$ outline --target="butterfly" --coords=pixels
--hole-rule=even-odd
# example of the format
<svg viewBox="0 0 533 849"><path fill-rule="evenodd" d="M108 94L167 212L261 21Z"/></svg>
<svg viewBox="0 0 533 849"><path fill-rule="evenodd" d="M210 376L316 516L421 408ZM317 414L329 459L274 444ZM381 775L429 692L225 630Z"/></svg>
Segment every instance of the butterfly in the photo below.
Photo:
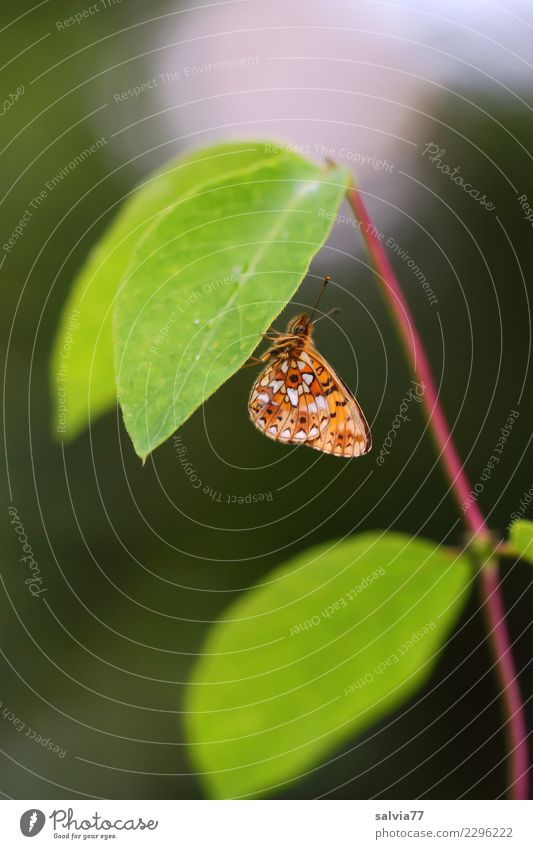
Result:
<svg viewBox="0 0 533 849"><path fill-rule="evenodd" d="M364 455L370 451L372 443L370 430L364 415L353 393L315 348L312 339L314 310L311 317L304 313L290 320L285 334L274 330L273 344L256 362L267 363L252 389L248 406L250 417L255 426L268 437L281 443L304 444L322 452L348 458Z"/></svg>

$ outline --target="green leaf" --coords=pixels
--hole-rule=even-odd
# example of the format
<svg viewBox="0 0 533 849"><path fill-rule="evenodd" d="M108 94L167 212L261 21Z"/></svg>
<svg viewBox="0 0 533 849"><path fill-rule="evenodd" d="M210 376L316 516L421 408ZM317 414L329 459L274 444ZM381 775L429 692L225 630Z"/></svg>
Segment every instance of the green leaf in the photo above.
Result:
<svg viewBox="0 0 533 849"><path fill-rule="evenodd" d="M125 272L136 244L156 216L200 185L222 174L227 174L279 155L273 145L257 142L224 144L197 151L172 161L138 187L122 207L110 228L92 251L77 277L63 310L51 360L51 378L55 425L59 436L67 439L76 436L94 418L115 405L116 399L112 337L113 306L119 283Z"/></svg>
<svg viewBox="0 0 533 849"><path fill-rule="evenodd" d="M342 200L349 174L336 169L326 171L293 155L280 155L204 185L196 194L180 199L171 210L158 218L137 247L126 279L117 297L115 326L117 383L125 424L138 454L143 458L169 437L207 398L242 366L259 342L262 334L291 298L305 274L312 258L326 240L335 213Z"/></svg>
<svg viewBox="0 0 533 849"><path fill-rule="evenodd" d="M229 608L223 620L212 628L187 690L185 709L187 735L194 764L205 780L209 794L217 798L263 795L304 774L358 733L401 704L420 687L429 676L441 647L466 601L471 570L468 558L456 555L430 541L376 531L309 549L269 574L263 584L245 593Z"/></svg>
<svg viewBox="0 0 533 849"><path fill-rule="evenodd" d="M526 520L518 520L511 526L508 545L514 555L533 564L533 522Z"/></svg>

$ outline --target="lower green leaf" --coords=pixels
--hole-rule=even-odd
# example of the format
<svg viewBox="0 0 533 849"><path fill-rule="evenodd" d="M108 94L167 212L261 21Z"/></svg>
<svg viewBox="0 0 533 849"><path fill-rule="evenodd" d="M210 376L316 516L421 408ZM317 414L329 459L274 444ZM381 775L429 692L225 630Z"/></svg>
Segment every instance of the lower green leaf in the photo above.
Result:
<svg viewBox="0 0 533 849"><path fill-rule="evenodd" d="M472 570L467 559L426 540L376 531L309 549L269 574L263 583L243 594L211 631L186 691L185 720L191 755L211 797L228 798L271 793L313 768L342 744L404 702L428 679L438 654L465 603Z"/></svg>

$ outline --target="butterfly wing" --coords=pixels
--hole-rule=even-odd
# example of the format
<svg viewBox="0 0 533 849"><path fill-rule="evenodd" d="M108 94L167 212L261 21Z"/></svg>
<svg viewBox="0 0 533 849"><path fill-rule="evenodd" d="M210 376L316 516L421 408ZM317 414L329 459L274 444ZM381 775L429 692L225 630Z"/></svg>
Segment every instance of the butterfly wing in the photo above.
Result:
<svg viewBox="0 0 533 849"><path fill-rule="evenodd" d="M327 404L320 391L316 377L310 366L299 357L298 352L286 351L277 355L269 362L253 387L249 401L249 411L250 417L255 426L271 439L286 443L304 443L320 436L329 423L329 412ZM319 398L315 399L312 388L313 384L315 389L319 390Z"/></svg>
<svg viewBox="0 0 533 849"><path fill-rule="evenodd" d="M268 363L252 390L249 402L250 417L255 425L269 438L286 443L305 444L324 452L346 457L359 456L368 452L371 446L370 430L360 407L349 389L310 344L298 349L284 351L276 356Z"/></svg>
<svg viewBox="0 0 533 849"><path fill-rule="evenodd" d="M364 455L369 452L372 446L371 432L361 408L350 389L312 346L308 346L300 355L314 372L318 386L312 386L316 399L323 397L326 402L329 416L327 425L318 436L306 443L317 450L347 458Z"/></svg>

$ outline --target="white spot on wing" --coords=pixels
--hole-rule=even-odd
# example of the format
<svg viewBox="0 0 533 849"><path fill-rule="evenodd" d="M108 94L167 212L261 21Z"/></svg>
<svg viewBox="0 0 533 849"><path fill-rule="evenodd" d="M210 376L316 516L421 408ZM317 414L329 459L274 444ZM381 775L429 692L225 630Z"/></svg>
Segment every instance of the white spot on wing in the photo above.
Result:
<svg viewBox="0 0 533 849"><path fill-rule="evenodd" d="M287 389L287 392L291 405L296 407L298 404L298 391L291 387Z"/></svg>
<svg viewBox="0 0 533 849"><path fill-rule="evenodd" d="M258 396L258 400L263 401L261 402L268 403L270 400L270 396L266 393L260 393Z"/></svg>
<svg viewBox="0 0 533 849"><path fill-rule="evenodd" d="M281 434L282 437L285 438L290 438L291 434L291 432L289 428L286 428Z"/></svg>
<svg viewBox="0 0 533 849"><path fill-rule="evenodd" d="M326 409L327 407L327 403L325 398L323 395L319 395L317 396L316 397L316 404L319 409Z"/></svg>
<svg viewBox="0 0 533 849"><path fill-rule="evenodd" d="M280 368L280 369L283 373L287 373L288 369L288 362L289 361L285 360L281 363Z"/></svg>
<svg viewBox="0 0 533 849"><path fill-rule="evenodd" d="M313 374L307 373L303 373L302 376L303 379L308 386L313 382Z"/></svg>
<svg viewBox="0 0 533 849"><path fill-rule="evenodd" d="M301 431L296 432L295 437L297 439L305 439L306 435L306 434L303 430L299 430Z"/></svg>
<svg viewBox="0 0 533 849"><path fill-rule="evenodd" d="M311 438L311 439L319 435L319 431L317 427L315 426L314 426L310 429L309 434L309 438Z"/></svg>
<svg viewBox="0 0 533 849"><path fill-rule="evenodd" d="M284 383L284 381L282 380L274 380L270 382L270 387L271 387L274 394L276 394Z"/></svg>
<svg viewBox="0 0 533 849"><path fill-rule="evenodd" d="M277 432L277 427L274 425L269 428L269 432L272 434L276 434Z"/></svg>

